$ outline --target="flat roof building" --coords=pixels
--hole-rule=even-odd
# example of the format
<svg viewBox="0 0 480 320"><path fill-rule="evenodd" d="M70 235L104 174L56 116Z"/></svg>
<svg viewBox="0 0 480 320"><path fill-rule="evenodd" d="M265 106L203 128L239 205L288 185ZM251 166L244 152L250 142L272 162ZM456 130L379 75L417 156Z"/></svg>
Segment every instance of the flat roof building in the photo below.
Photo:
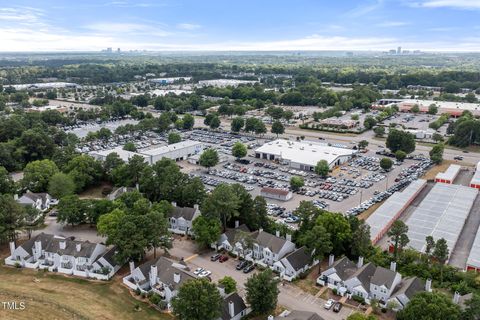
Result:
<svg viewBox="0 0 480 320"><path fill-rule="evenodd" d="M473 177L472 178L470 182L470 187L480 189L480 162L478 162L476 168L476 170Z"/></svg>
<svg viewBox="0 0 480 320"><path fill-rule="evenodd" d="M473 115L480 116L480 103L455 102L449 101L422 100L418 99L380 99L373 107L377 107L379 108L389 106L395 104L399 107L399 111L406 112L410 111L415 104L419 107L420 112L428 112L429 106L433 104L438 107L438 114L442 114L447 113L452 116L457 117L461 115L466 110L471 111Z"/></svg>
<svg viewBox="0 0 480 320"><path fill-rule="evenodd" d="M440 172L436 175L435 180L435 182L439 182L443 183L452 184L455 179L458 175L461 169L461 165L451 164L447 169L445 172Z"/></svg>
<svg viewBox="0 0 480 320"><path fill-rule="evenodd" d="M269 198L278 200L282 201L286 201L290 200L293 196L292 192L288 190L275 188L267 187L265 187L261 189L260 195L266 198Z"/></svg>
<svg viewBox="0 0 480 320"><path fill-rule="evenodd" d="M135 155L137 155L143 157L146 161L150 163L149 161L149 157L141 154L141 153L134 152L128 151L123 149L123 147L117 147L113 149L112 149L97 151L92 151L88 154L90 155L96 159L101 161L105 161L106 157L110 154L113 153L117 153L120 158L121 159L125 162L128 162L130 158L131 158Z"/></svg>
<svg viewBox="0 0 480 320"><path fill-rule="evenodd" d="M256 158L281 161L287 162L287 164L294 168L302 170L313 171L317 163L321 160L326 160L331 168L346 162L351 159L356 152L355 150L351 149L336 147L309 141L292 141L280 139L267 143L255 150L255 154Z"/></svg>
<svg viewBox="0 0 480 320"><path fill-rule="evenodd" d="M467 271L472 270L479 272L480 272L480 228L479 228L476 234L476 236L472 247L470 251L470 253L467 259L466 268Z"/></svg>

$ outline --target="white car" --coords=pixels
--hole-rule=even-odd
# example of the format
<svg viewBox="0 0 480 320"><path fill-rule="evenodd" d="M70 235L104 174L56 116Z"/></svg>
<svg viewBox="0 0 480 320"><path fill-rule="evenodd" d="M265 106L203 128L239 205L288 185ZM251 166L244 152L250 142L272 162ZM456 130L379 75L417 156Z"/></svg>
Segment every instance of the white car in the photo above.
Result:
<svg viewBox="0 0 480 320"><path fill-rule="evenodd" d="M196 275L200 275L201 273L205 271L205 269L201 268L197 268L193 273Z"/></svg>
<svg viewBox="0 0 480 320"><path fill-rule="evenodd" d="M330 310L335 303L336 301L334 299L330 299L324 304L324 308L328 310Z"/></svg>
<svg viewBox="0 0 480 320"><path fill-rule="evenodd" d="M205 270L199 274L199 277L207 277L212 274L212 272L207 270Z"/></svg>

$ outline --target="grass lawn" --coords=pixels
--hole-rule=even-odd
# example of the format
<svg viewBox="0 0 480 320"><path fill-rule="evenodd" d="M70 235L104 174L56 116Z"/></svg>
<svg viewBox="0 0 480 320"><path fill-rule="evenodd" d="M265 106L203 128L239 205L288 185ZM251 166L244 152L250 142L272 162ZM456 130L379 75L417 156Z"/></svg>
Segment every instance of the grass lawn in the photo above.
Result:
<svg viewBox="0 0 480 320"><path fill-rule="evenodd" d="M120 277L108 282L93 282L83 279L73 278L47 272L25 269L18 269L2 266L0 268L0 301L24 301L26 306L25 310L7 311L2 308L0 310L0 319L123 319L174 319L168 315L163 314L145 304L134 299L123 285L121 285ZM140 311L133 310L137 303L140 307Z"/></svg>
<svg viewBox="0 0 480 320"><path fill-rule="evenodd" d="M103 183L100 185L91 187L80 193L79 196L82 199L102 199L106 197L102 194L103 188L108 187L113 187L109 184L107 183Z"/></svg>

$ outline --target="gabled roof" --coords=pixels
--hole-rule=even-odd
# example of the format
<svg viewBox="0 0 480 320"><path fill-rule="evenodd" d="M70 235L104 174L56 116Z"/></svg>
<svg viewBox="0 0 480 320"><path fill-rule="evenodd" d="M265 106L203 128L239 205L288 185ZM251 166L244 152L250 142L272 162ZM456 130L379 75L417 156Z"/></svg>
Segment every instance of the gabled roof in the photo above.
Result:
<svg viewBox="0 0 480 320"><path fill-rule="evenodd" d="M276 317L275 320L325 320L316 313L308 311L306 311L292 310L287 316L283 317Z"/></svg>
<svg viewBox="0 0 480 320"><path fill-rule="evenodd" d="M392 288L393 283L397 274L397 273L389 269L384 268L379 266L380 267L377 267L372 277L370 282L378 286L382 286L383 285L390 289L391 288Z"/></svg>
<svg viewBox="0 0 480 320"><path fill-rule="evenodd" d="M408 299L412 299L413 296L417 293L421 291L425 291L425 283L420 279L416 277L408 277L410 278L405 278L396 288L392 295L392 297L398 296L404 294Z"/></svg>
<svg viewBox="0 0 480 320"><path fill-rule="evenodd" d="M310 255L307 254L305 247L302 247L298 249L287 255L284 259L286 259L294 269L296 271L297 271L302 268L309 264L311 259Z"/></svg>
<svg viewBox="0 0 480 320"><path fill-rule="evenodd" d="M273 253L279 253L279 252L287 242L287 240L276 236L264 231L259 231L258 234L255 239L259 246L270 249Z"/></svg>
<svg viewBox="0 0 480 320"><path fill-rule="evenodd" d="M32 247L33 249L35 241L40 241L43 249L44 248L45 248L50 241L54 238L54 236L50 234L46 234L42 232L36 236L31 238L20 246L21 247L28 253L33 256L33 254Z"/></svg>
<svg viewBox="0 0 480 320"><path fill-rule="evenodd" d="M250 230L244 223L237 228L231 228L226 230L225 233L224 233L229 243L232 244L235 242L235 238L236 236L239 231L244 232L250 233Z"/></svg>
<svg viewBox="0 0 480 320"><path fill-rule="evenodd" d="M138 267L146 279L150 278L149 277L149 273L152 265L157 265L157 276L160 282L168 286L174 290L178 289L182 284L189 280L197 278L197 276L190 272L188 268L182 268L178 267L183 263L171 260L165 257L161 256L155 260L150 260L143 264ZM174 280L174 274L179 272L180 276L180 280L177 284Z"/></svg>
<svg viewBox="0 0 480 320"><path fill-rule="evenodd" d="M117 251L117 247L115 246L108 250L102 255L98 258L102 258L102 257L112 266L116 266L117 264L117 263L114 258L115 255Z"/></svg>
<svg viewBox="0 0 480 320"><path fill-rule="evenodd" d="M49 197L51 196L47 193L35 193L28 191L17 200L21 202L22 198L31 200L31 201L35 202L39 200L41 200L43 204L46 200L48 196Z"/></svg>
<svg viewBox="0 0 480 320"><path fill-rule="evenodd" d="M342 258L334 262L330 268L334 268L336 270L336 274L338 275L340 279L344 281L354 274L357 269L356 264L346 257L342 257Z"/></svg>
<svg viewBox="0 0 480 320"><path fill-rule="evenodd" d="M360 268L352 274L352 276L348 279L352 279L356 277L361 283L363 287L367 290L369 290L370 286L371 280L376 270L376 266L372 263L367 263Z"/></svg>
<svg viewBox="0 0 480 320"><path fill-rule="evenodd" d="M181 217L188 221L192 221L195 214L197 210L196 208L186 207L180 207L174 206L173 210L172 211L169 215L169 217L172 217L177 219Z"/></svg>
<svg viewBox="0 0 480 320"><path fill-rule="evenodd" d="M60 255L68 255L76 257L85 257L89 258L93 253L95 249L98 244L94 243L90 243L89 241L81 242L83 241L76 241L68 239L58 238L53 238L44 249L47 252L57 253ZM60 249L60 243L64 241L65 243L65 249ZM80 250L77 250L77 244L80 244Z"/></svg>
<svg viewBox="0 0 480 320"><path fill-rule="evenodd" d="M242 311L246 309L247 308L245 303L243 299L239 296L237 292L233 292L225 297L223 300L222 307L222 314L221 319L224 320L228 320L232 319L229 312L229 303L233 301L234 307L234 314L237 315Z"/></svg>

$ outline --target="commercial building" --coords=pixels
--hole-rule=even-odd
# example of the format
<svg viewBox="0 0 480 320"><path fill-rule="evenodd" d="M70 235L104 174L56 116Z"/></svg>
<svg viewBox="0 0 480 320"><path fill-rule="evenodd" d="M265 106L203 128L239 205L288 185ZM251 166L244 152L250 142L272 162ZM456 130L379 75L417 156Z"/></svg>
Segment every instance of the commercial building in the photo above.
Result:
<svg viewBox="0 0 480 320"><path fill-rule="evenodd" d="M366 222L370 227L371 242L375 244L384 236L391 226L409 206L417 196L425 187L427 184L427 180L419 179L412 182L406 189L401 192L396 192L390 197L371 215L367 218Z"/></svg>
<svg viewBox="0 0 480 320"><path fill-rule="evenodd" d="M480 272L480 228L479 228L476 235L472 248L471 247L470 253L467 259L466 268L467 272L469 270L473 270L479 272Z"/></svg>
<svg viewBox="0 0 480 320"><path fill-rule="evenodd" d="M288 190L268 187L265 187L261 189L260 195L266 198L268 198L282 201L286 201L290 200L293 196L292 192Z"/></svg>
<svg viewBox="0 0 480 320"><path fill-rule="evenodd" d="M458 117L465 111L469 111L476 116L480 116L480 103L455 102L447 101L424 100L416 99L381 99L374 104L371 108L380 108L393 105L394 104L398 106L400 112L409 112L416 104L419 108L419 111L424 113L428 112L430 104L436 105L438 109L438 114L442 114L447 113L454 117Z"/></svg>
<svg viewBox="0 0 480 320"><path fill-rule="evenodd" d="M478 194L478 190L460 185L437 183L412 214L406 222L407 226L409 227L408 234L410 241L408 245L421 252L425 251L426 242L425 240L427 236L432 236L435 241L441 238L446 240L450 253L452 252L466 221L475 200Z"/></svg>
<svg viewBox="0 0 480 320"><path fill-rule="evenodd" d="M439 182L443 183L452 184L455 179L458 175L461 169L461 165L451 164L445 172L440 172L436 175L435 180L435 182Z"/></svg>
<svg viewBox="0 0 480 320"><path fill-rule="evenodd" d="M473 177L472 178L470 182L470 187L480 189L480 161L478 164L477 162L476 170Z"/></svg>
<svg viewBox="0 0 480 320"><path fill-rule="evenodd" d="M283 162L289 165L290 167L302 170L313 171L316 165L320 160L324 160L328 162L330 169L346 162L351 159L356 152L355 150L351 149L336 147L309 141L292 141L279 139L268 143L267 143L255 150L255 154L256 158L259 158Z"/></svg>
<svg viewBox="0 0 480 320"><path fill-rule="evenodd" d="M229 86L234 87L241 85L254 84L260 82L258 81L247 80L229 79L215 79L213 80L202 80L198 82L198 86L205 87L205 86L209 86L220 87L220 88Z"/></svg>
<svg viewBox="0 0 480 320"><path fill-rule="evenodd" d="M104 161L108 155L115 152L119 155L122 160L127 161L135 155L143 157L147 163L151 164L155 163L163 158L168 158L177 161L185 160L194 155L200 153L203 149L203 144L200 142L191 140L188 140L177 143L168 145L147 150L134 152L123 150L123 148L119 147L112 149L100 151L94 151L90 152L90 155L99 160Z"/></svg>
<svg viewBox="0 0 480 320"><path fill-rule="evenodd" d="M183 80L187 82L191 80L191 77L166 77L164 78L157 78L149 79L148 81L152 83L159 84L163 85L172 84L177 81Z"/></svg>

